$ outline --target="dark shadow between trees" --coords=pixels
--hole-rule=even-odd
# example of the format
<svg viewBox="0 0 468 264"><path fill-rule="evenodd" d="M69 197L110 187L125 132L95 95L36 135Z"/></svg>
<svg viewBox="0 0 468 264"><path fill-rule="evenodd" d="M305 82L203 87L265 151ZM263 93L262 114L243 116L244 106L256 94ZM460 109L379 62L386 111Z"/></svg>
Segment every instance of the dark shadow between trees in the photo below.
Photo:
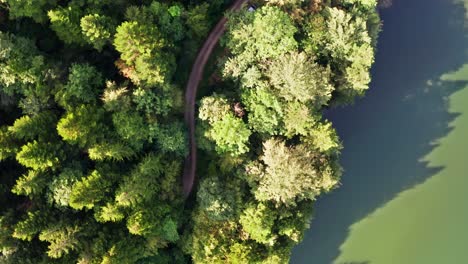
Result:
<svg viewBox="0 0 468 264"><path fill-rule="evenodd" d="M450 20L457 18L463 20L463 10L456 10L450 1L427 0L400 1L396 0L391 8L382 11L384 30L380 37L376 63L373 70L373 82L367 96L354 105L329 111L326 115L333 123L342 139L344 144L341 162L345 170L340 188L318 200L314 213L315 217L303 242L295 248L291 260L293 264L330 264L340 255L340 247L349 235L349 229L352 224L362 219L397 196L400 192L409 189L431 177L444 168L428 168L426 163L419 160L437 146L430 143L450 133L449 123L455 119L457 115L448 112L447 97L464 86L450 85L437 85L439 76L446 72L455 70L467 60L464 51L468 46L464 34L463 22ZM357 260L353 263L361 263L372 264L368 261Z"/></svg>

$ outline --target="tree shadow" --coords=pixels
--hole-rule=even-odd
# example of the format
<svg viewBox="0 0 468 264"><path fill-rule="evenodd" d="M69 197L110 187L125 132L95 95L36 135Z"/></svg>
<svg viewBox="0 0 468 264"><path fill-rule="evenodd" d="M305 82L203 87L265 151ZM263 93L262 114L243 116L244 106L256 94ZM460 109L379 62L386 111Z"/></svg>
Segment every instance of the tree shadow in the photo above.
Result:
<svg viewBox="0 0 468 264"><path fill-rule="evenodd" d="M316 205L311 228L306 234L304 241L294 249L291 264L307 264L312 263L323 264L332 263L340 255L340 247L349 235L349 229L352 224L362 219L397 196L400 192L409 189L431 177L444 168L431 168L419 160L438 146L433 143L448 134L451 129L449 125L458 115L448 112L447 98L462 87L455 85L437 85L439 76L446 72L455 70L467 60L464 51L468 45L464 35L463 22L447 21L455 17L463 19L463 10L454 11L454 7L449 1L429 0L415 0L411 1L395 1L392 7L383 11L384 29L379 40L379 47L373 72L373 83L367 96L354 105L329 111L326 115L333 123L342 139L344 146L341 162L345 170L342 180L342 186L332 193L319 198ZM371 263L358 261L354 263Z"/></svg>

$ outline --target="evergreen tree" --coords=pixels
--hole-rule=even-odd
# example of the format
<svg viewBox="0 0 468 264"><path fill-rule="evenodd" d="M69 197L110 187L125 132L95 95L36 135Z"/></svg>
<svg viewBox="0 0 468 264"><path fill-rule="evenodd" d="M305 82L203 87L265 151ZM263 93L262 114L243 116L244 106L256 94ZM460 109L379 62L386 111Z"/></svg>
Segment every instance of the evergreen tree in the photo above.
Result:
<svg viewBox="0 0 468 264"><path fill-rule="evenodd" d="M99 51L107 44L111 42L115 29L112 19L106 16L98 14L90 14L81 18L80 23L81 28L83 34L86 41Z"/></svg>
<svg viewBox="0 0 468 264"><path fill-rule="evenodd" d="M47 142L47 143L35 140L22 146L20 151L17 153L16 158L19 163L24 166L36 170L44 170L49 168L53 169L58 167L63 159L63 150L61 150L61 144Z"/></svg>

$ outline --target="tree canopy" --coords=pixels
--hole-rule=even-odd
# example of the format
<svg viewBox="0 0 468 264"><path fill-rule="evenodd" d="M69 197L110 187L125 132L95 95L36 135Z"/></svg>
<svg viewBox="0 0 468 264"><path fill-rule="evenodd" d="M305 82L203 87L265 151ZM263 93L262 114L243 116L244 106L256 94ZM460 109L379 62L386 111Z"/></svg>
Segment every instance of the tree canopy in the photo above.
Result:
<svg viewBox="0 0 468 264"><path fill-rule="evenodd" d="M364 94L368 87L380 23L375 0L277 0L255 1L256 9L225 13L232 1L217 0L207 1L17 0L0 0L0 263L78 263L82 264L205 263L288 263L292 248L301 241L309 225L315 198L338 187L342 169L338 162L342 145L332 123L322 117L323 110L344 103ZM184 89L193 63L209 32L225 14L227 18L226 31L211 55L200 84L195 106L198 155L197 175L192 195L184 198L182 176L189 152L188 131L185 122Z"/></svg>

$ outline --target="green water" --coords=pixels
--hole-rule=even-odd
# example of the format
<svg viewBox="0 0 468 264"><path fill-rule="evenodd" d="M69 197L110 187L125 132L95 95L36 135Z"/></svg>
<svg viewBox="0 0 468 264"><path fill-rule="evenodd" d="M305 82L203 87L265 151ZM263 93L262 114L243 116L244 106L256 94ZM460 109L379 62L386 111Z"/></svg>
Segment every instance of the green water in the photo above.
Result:
<svg viewBox="0 0 468 264"><path fill-rule="evenodd" d="M383 11L384 31L381 36L369 95L353 106L328 112L344 142L342 161L345 171L340 189L318 199L310 231L306 235L303 243L294 250L291 263L296 264L352 264L468 264L468 42L466 37L468 13L463 11L463 3L468 9L468 0L395 0L393 7Z"/></svg>
<svg viewBox="0 0 468 264"><path fill-rule="evenodd" d="M448 99L448 111L460 115L450 125L452 131L445 137L433 143L438 146L422 160L430 167L443 169L421 184L400 193L393 199L363 219L351 225L349 237L340 247L341 252L334 263L377 263L381 264L408 263L468 263L468 200L468 84L461 90L451 95ZM444 75L443 79L447 81L468 81L468 64L455 73Z"/></svg>

